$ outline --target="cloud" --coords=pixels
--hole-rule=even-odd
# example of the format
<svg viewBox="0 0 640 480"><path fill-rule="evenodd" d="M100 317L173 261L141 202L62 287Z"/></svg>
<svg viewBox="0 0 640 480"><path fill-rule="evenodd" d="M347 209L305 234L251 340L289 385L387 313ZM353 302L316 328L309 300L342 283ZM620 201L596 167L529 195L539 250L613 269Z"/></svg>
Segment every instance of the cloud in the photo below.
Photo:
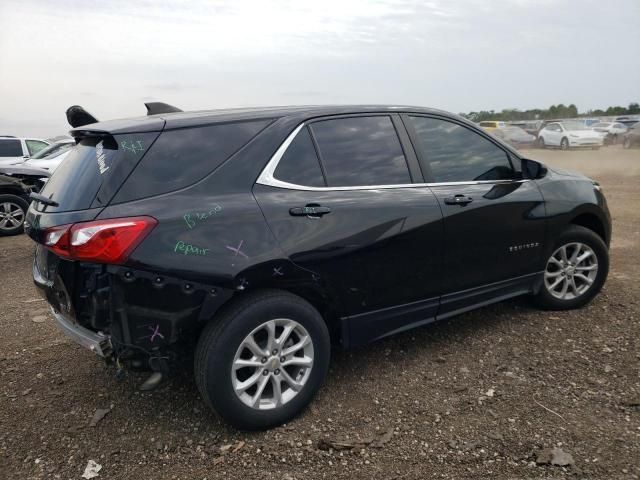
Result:
<svg viewBox="0 0 640 480"><path fill-rule="evenodd" d="M77 0L5 0L0 3L0 88L3 93L3 109L0 130L27 135L53 135L67 129L63 112L70 104L82 103L102 119L144 114L141 98L163 101L188 109L295 103L393 103L426 105L456 111L485 109L545 107L558 102L577 104L581 110L639 100L640 64L631 60L640 57L640 3L636 0L619 0L614 8L604 8L598 0L466 0L462 1L428 0L328 0L313 3L296 1L192 1L188 2L111 0L96 3Z"/></svg>

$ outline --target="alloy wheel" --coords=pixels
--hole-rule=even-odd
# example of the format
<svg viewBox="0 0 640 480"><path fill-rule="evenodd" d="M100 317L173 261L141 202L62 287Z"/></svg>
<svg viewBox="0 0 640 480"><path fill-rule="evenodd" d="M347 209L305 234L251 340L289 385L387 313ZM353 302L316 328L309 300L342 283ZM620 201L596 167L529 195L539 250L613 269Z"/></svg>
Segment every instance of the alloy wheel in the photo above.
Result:
<svg viewBox="0 0 640 480"><path fill-rule="evenodd" d="M546 289L553 297L563 300L571 300L584 295L594 282L598 272L598 263L596 255L592 248L582 242L573 242L564 245L557 249L549 259L547 263L544 275L544 281Z"/></svg>
<svg viewBox="0 0 640 480"><path fill-rule="evenodd" d="M292 400L302 389L309 378L314 362L314 353L313 342L307 330L299 323L293 320L280 318L267 321L252 331L241 343L234 357L231 374L233 389L240 400L246 405L254 409L265 410L277 408Z"/></svg>
<svg viewBox="0 0 640 480"><path fill-rule="evenodd" d="M14 230L24 222L25 217L25 213L21 206L12 202L4 202L0 204L0 230L11 231L9 230Z"/></svg>

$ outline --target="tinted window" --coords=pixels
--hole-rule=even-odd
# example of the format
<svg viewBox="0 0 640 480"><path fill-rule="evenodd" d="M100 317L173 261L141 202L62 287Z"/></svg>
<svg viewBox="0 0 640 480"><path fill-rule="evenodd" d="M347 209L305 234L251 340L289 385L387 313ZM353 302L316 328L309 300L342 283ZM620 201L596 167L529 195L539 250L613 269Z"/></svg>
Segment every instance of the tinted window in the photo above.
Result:
<svg viewBox="0 0 640 480"><path fill-rule="evenodd" d="M279 180L299 185L319 187L324 187L325 183L315 150L309 133L307 128L303 128L298 134L289 146L280 161L274 173L274 177Z"/></svg>
<svg viewBox="0 0 640 480"><path fill-rule="evenodd" d="M212 125L200 127L171 130L162 133L148 153L138 165L116 197L113 203L118 203L174 191L191 185L204 177L218 167L229 157L243 146L270 122L270 120L255 121Z"/></svg>
<svg viewBox="0 0 640 480"><path fill-rule="evenodd" d="M45 185L41 193L59 203L59 207L46 207L49 212L76 210L102 206L108 203L122 183L139 161L158 135L158 133L142 133L140 134L106 135L83 137L59 166Z"/></svg>
<svg viewBox="0 0 640 480"><path fill-rule="evenodd" d="M29 151L30 155L34 155L48 146L48 144L44 142L35 140L26 140L26 144Z"/></svg>
<svg viewBox="0 0 640 480"><path fill-rule="evenodd" d="M354 186L404 184L411 183L408 167L396 132L390 117L385 116L334 119L311 124L311 129L316 139L327 178L328 186Z"/></svg>
<svg viewBox="0 0 640 480"><path fill-rule="evenodd" d="M0 157L22 157L23 155L22 148L20 140L16 139L0 139Z"/></svg>
<svg viewBox="0 0 640 480"><path fill-rule="evenodd" d="M411 116L410 118L416 133L419 146L431 167L435 182L447 182L493 180L513 178L513 172L506 152L491 142L470 129L454 123L433 118Z"/></svg>

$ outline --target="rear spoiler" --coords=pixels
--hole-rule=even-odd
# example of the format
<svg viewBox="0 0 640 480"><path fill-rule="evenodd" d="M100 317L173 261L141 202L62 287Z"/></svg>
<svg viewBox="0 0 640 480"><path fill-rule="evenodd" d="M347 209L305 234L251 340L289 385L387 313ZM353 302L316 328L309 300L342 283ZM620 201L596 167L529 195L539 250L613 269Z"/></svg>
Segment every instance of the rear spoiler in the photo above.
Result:
<svg viewBox="0 0 640 480"><path fill-rule="evenodd" d="M75 128L94 123L97 123L98 121L95 117L88 112L82 107L78 105L70 106L66 111L67 120L71 126Z"/></svg>
<svg viewBox="0 0 640 480"><path fill-rule="evenodd" d="M147 111L147 116L151 115L167 113L171 113L182 112L183 110L168 104L161 102L150 102L145 104Z"/></svg>
<svg viewBox="0 0 640 480"><path fill-rule="evenodd" d="M69 124L74 128L76 128L95 123L99 121L91 114L85 110L82 106L75 105L70 107L66 111L66 116ZM182 112L183 110L171 105L161 102L149 102L145 104L147 111L147 116L158 114Z"/></svg>

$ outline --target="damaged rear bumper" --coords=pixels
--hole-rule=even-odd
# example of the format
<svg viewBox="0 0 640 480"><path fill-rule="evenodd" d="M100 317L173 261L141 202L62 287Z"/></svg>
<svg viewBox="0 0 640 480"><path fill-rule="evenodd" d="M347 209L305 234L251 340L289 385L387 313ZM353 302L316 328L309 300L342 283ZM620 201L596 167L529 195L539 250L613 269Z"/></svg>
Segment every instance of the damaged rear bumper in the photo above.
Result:
<svg viewBox="0 0 640 480"><path fill-rule="evenodd" d="M60 313L51 308L51 310L57 325L61 331L71 338L77 343L92 351L97 355L106 359L111 357L113 351L110 337L100 332L94 332L77 324L70 320Z"/></svg>

